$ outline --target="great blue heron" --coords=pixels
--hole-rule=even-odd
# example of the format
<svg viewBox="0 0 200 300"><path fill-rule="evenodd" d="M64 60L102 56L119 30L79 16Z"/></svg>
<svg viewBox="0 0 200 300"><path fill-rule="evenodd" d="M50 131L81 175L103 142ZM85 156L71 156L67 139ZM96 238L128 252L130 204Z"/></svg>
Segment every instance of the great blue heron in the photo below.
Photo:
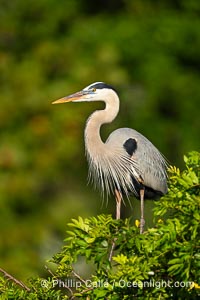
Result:
<svg viewBox="0 0 200 300"><path fill-rule="evenodd" d="M80 102L105 101L105 109L94 111L87 121L85 129L85 145L87 157L89 164L89 175L95 185L99 187L103 193L107 192L108 196L111 193L115 195L116 203L116 218L119 219L120 217L121 202L124 195L129 197L129 194L133 194L140 199L141 203L140 233L142 233L144 228L144 198L154 198L159 195L164 195L167 191L167 176L166 169L167 165L165 160L158 150L149 140L134 129L126 128L120 128L111 133L105 144L100 137L100 125L112 122L118 114L120 101L115 89L109 85L102 82L97 82L88 86L82 90L71 95L54 101L53 104L68 102Z"/></svg>

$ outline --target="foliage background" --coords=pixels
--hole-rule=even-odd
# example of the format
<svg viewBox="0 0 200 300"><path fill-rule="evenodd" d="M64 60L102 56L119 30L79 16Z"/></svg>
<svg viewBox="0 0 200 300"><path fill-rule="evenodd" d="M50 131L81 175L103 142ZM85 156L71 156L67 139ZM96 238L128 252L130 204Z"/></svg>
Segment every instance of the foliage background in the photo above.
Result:
<svg viewBox="0 0 200 300"><path fill-rule="evenodd" d="M45 272L41 267L45 260L58 250L64 235L65 225L71 217L90 216L100 212L113 212L112 204L107 208L101 205L101 196L86 185L87 167L84 155L83 131L86 118L99 104L89 104L50 106L53 100L82 88L95 81L104 81L118 88L121 100L121 113L114 123L103 128L102 134L105 138L115 127L133 127L145 135L161 150L171 163L181 167L183 153L199 149L199 106L200 86L199 82L200 50L200 3L196 0L157 1L149 0L90 1L20 0L7 1L0 0L0 80L1 98L0 121L0 259L1 267L22 279L32 275Z"/></svg>

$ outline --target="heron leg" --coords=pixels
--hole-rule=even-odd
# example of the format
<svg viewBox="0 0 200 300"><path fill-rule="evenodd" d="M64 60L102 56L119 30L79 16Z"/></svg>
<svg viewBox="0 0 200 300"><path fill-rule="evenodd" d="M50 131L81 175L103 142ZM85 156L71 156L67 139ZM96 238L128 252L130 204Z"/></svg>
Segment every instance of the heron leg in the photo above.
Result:
<svg viewBox="0 0 200 300"><path fill-rule="evenodd" d="M120 219L121 205L122 198L122 194L116 189L115 191L116 207L116 219L118 220ZM117 238L114 238L111 248L109 256L109 261L113 260L112 259L113 253L115 246L115 242Z"/></svg>
<svg viewBox="0 0 200 300"><path fill-rule="evenodd" d="M140 197L141 211L140 226L140 233L141 235L144 231L145 220L144 217L144 188L140 190Z"/></svg>
<svg viewBox="0 0 200 300"><path fill-rule="evenodd" d="M115 192L116 206L116 218L117 220L120 219L121 205L122 198L122 194L116 189L115 188Z"/></svg>

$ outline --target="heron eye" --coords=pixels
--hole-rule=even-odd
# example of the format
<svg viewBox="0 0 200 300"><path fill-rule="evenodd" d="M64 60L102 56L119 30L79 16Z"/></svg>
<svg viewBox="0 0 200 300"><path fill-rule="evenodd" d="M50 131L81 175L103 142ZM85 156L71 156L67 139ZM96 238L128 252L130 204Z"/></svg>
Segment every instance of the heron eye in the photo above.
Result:
<svg viewBox="0 0 200 300"><path fill-rule="evenodd" d="M92 88L92 92L96 92L96 88Z"/></svg>

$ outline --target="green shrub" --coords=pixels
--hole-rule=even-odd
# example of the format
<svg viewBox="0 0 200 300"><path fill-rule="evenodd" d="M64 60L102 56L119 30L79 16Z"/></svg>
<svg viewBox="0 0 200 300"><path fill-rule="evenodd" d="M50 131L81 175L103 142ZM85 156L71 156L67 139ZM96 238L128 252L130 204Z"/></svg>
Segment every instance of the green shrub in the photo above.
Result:
<svg viewBox="0 0 200 300"><path fill-rule="evenodd" d="M139 234L138 221L133 222L132 218L121 220L115 220L109 215L102 215L85 219L73 219L68 226L67 235L62 250L52 258L52 262L56 267L55 271L49 271L49 278L38 278L29 280L27 285L15 279L4 271L0 280L1 299L106 299L118 300L125 299L197 299L200 295L200 225L200 200L199 193L200 153L192 152L183 158L187 167L182 172L174 166L169 169L169 192L159 200L155 202L154 217L154 227L146 230L143 234ZM82 263L89 269L87 276L80 271ZM112 260L108 260L113 243L115 243Z"/></svg>

